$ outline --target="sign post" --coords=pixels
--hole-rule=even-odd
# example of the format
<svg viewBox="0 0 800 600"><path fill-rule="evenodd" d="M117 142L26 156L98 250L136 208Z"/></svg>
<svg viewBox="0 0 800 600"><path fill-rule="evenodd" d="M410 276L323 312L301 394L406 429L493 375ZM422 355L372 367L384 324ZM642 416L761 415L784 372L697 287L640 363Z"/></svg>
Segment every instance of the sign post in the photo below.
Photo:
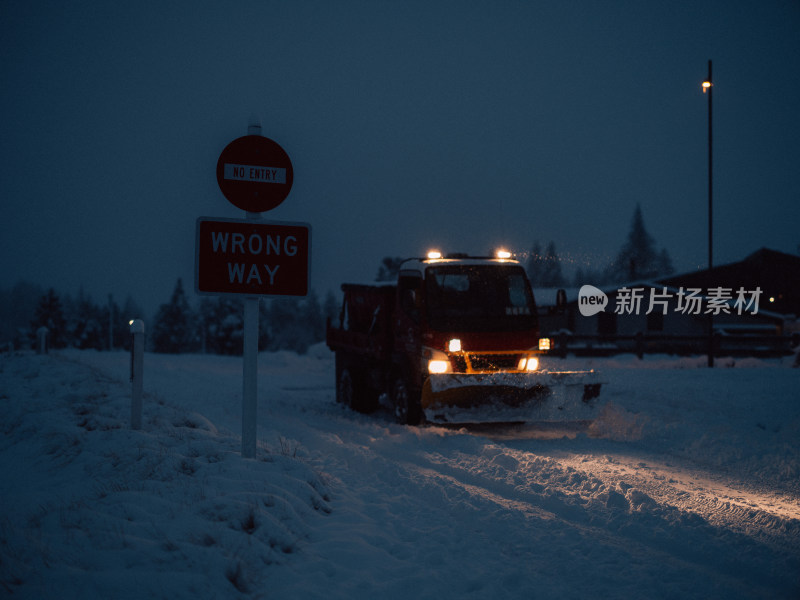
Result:
<svg viewBox="0 0 800 600"><path fill-rule="evenodd" d="M142 428L143 364L144 342L145 327L144 322L140 319L134 319L129 322L131 337L131 372L130 376L132 387L131 422L131 429L137 430Z"/></svg>
<svg viewBox="0 0 800 600"><path fill-rule="evenodd" d="M255 458L257 435L256 427L257 423L257 363L259 328L259 306L260 300L258 296L246 296L243 301L243 324L244 328L243 337L243 393L242 416L242 456L246 458ZM248 213L248 217L252 217L253 213Z"/></svg>
<svg viewBox="0 0 800 600"><path fill-rule="evenodd" d="M291 190L294 176L291 162L285 151L275 142L261 135L261 125L251 121L247 136L236 139L225 147L217 162L216 175L220 190L233 205L245 211L245 219L228 219L198 218L196 228L196 290L198 294L243 296L244 329L243 344L242 457L251 458L256 456L257 390L257 363L259 328L259 304L261 296L304 296L308 293L310 269L310 226L304 223L269 222L261 220L261 213L273 209L283 202Z"/></svg>
<svg viewBox="0 0 800 600"><path fill-rule="evenodd" d="M259 317L259 297L246 297L244 301L243 372L242 436L242 456L246 458L254 458L256 453L257 388L257 364Z"/></svg>

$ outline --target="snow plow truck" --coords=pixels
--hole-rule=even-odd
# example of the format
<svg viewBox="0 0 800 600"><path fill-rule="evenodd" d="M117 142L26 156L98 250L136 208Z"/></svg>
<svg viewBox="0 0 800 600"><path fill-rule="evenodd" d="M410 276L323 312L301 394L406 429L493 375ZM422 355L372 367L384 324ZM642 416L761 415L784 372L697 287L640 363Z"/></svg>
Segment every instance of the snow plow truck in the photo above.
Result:
<svg viewBox="0 0 800 600"><path fill-rule="evenodd" d="M424 422L457 423L568 421L594 419L601 383L596 371L548 371L546 358L551 340L539 336L538 314L531 286L522 265L502 250L493 257L474 257L431 252L424 258L409 259L401 263L396 282L342 285L343 301L337 323L327 323L327 345L335 354L336 400L359 412L372 412L382 402L391 405L397 422L414 425Z"/></svg>

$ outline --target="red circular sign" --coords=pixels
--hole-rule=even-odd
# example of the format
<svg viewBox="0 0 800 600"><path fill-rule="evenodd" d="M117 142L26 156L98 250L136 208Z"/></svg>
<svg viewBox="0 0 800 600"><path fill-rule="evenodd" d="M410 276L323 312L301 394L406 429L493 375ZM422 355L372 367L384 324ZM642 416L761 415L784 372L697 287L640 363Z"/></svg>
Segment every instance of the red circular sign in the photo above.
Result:
<svg viewBox="0 0 800 600"><path fill-rule="evenodd" d="M257 135L248 135L236 139L226 146L218 160L216 170L217 181L224 196L236 207L249 212L263 212L273 209L283 202L290 192L293 182L293 170L291 162L284 149L271 139Z"/></svg>

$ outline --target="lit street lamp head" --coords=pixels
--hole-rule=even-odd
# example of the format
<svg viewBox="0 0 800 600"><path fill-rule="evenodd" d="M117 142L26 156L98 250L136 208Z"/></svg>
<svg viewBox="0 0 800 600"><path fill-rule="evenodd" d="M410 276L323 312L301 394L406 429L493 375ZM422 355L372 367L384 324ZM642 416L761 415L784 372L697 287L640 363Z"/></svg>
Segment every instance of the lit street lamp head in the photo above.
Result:
<svg viewBox="0 0 800 600"><path fill-rule="evenodd" d="M713 267L713 178L713 167L712 120L712 61L708 60L708 75L706 80L702 84L703 93L708 92L708 273L710 274ZM714 341L713 314L709 312L707 325L708 335L708 368L714 367Z"/></svg>

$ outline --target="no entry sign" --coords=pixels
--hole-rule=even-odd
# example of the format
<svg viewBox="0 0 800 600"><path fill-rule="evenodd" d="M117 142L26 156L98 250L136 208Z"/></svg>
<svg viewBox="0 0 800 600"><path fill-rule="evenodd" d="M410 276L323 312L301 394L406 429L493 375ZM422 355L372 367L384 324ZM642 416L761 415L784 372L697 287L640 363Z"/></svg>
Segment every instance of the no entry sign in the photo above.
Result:
<svg viewBox="0 0 800 600"><path fill-rule="evenodd" d="M196 237L196 291L200 294L239 294L253 296L307 296L309 285L311 227L304 223L272 222L248 220L216 219L202 217L197 220Z"/></svg>
<svg viewBox="0 0 800 600"><path fill-rule="evenodd" d="M223 194L234 206L249 212L263 212L273 209L283 202L290 192L293 182L293 168L287 153L274 140L258 135L248 135L236 139L226 146L219 157L216 170L217 181Z"/></svg>

